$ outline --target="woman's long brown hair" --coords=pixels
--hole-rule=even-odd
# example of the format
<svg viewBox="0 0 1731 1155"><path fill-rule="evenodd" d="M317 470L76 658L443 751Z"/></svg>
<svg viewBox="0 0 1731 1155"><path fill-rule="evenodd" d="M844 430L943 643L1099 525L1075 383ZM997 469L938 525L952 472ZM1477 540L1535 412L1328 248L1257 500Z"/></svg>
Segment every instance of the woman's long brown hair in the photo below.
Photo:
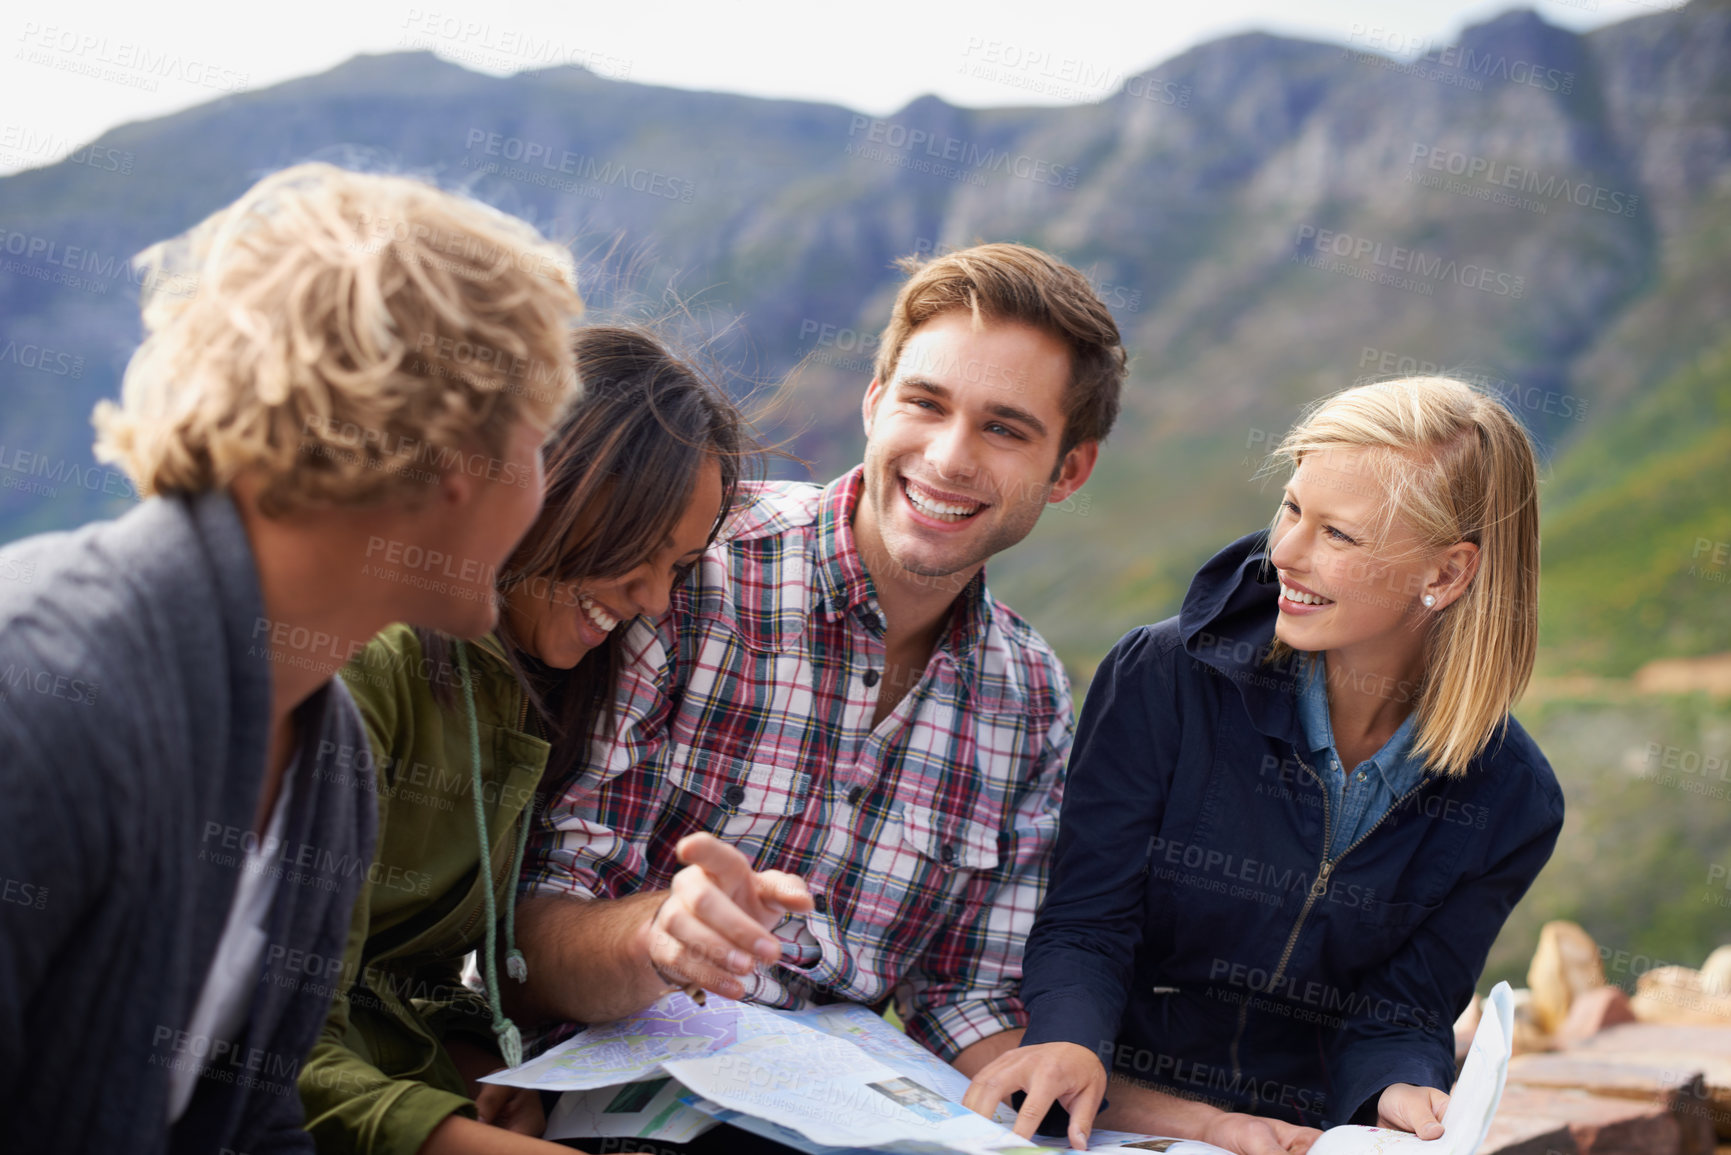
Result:
<svg viewBox="0 0 1731 1155"><path fill-rule="evenodd" d="M546 485L543 509L500 573L497 588L502 597L520 586L552 599L554 584L611 578L629 572L655 553L682 516L703 466L712 459L719 464L724 498L709 538L712 542L733 509L743 475L757 464L759 447L744 416L721 389L649 333L631 326L586 326L572 337L581 391L544 448ZM548 668L533 657L509 628L509 615L502 611L498 633L510 662L554 744L542 783L550 785L566 781L580 771L592 735L611 737L622 627L568 671ZM449 659L451 640L419 631L428 659ZM455 704L449 686L436 686L442 705Z"/></svg>

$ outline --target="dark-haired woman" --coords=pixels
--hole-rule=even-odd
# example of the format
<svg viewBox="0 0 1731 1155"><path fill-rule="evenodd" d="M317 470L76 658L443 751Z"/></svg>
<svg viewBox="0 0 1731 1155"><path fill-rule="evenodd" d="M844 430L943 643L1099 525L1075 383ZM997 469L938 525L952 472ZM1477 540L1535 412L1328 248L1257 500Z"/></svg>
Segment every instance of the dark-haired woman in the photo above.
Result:
<svg viewBox="0 0 1731 1155"><path fill-rule="evenodd" d="M372 760L379 804L378 851L357 909L344 960L306 960L295 980L330 985L335 997L326 1030L299 1077L308 1126L321 1152L419 1153L567 1151L539 1139L543 1113L534 1093L476 1083L479 1076L520 1060L520 1035L501 1010L494 938L502 934L513 976L525 965L513 944L515 883L542 774L569 775L575 766L548 766L549 755L577 763L586 743L552 740L585 733L611 698L617 628L634 617L663 614L672 588L708 546L730 509L750 443L741 418L725 397L652 338L626 327L590 327L573 339L583 392L546 446L546 493L543 511L494 583L504 604L499 630L479 643L464 643L398 626L383 632L343 674L368 727L372 750L353 752L357 783ZM469 951L479 951L487 996L464 987L459 969ZM440 573L410 568L403 558L403 580L439 580Z"/></svg>

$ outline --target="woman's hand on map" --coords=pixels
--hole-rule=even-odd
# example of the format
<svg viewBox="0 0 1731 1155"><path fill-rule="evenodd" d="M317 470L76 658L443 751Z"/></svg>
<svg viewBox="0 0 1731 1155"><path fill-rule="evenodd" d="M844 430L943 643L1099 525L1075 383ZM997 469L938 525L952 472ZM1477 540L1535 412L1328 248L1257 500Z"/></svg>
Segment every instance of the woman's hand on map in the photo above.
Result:
<svg viewBox="0 0 1731 1155"><path fill-rule="evenodd" d="M674 985L695 985L735 999L746 991L739 977L752 973L758 963L774 963L780 959L780 943L767 932L788 914L811 911L814 902L802 878L780 871L754 871L749 860L736 848L707 833L688 835L675 846L678 860L686 866L673 877L668 893L649 926L649 958L657 973Z"/></svg>
<svg viewBox="0 0 1731 1155"><path fill-rule="evenodd" d="M978 1072L962 1101L964 1106L988 1118L1018 1090L1026 1093L1013 1129L1024 1138L1031 1138L1055 1101L1069 1112L1069 1140L1073 1149L1084 1150L1107 1085L1107 1075L1099 1058L1086 1048L1073 1043L1055 1042L1019 1047L1000 1056Z"/></svg>
<svg viewBox="0 0 1731 1155"><path fill-rule="evenodd" d="M1089 1049L1073 1043L1056 1042L1022 1047L998 1057L977 1075L962 1102L972 1110L989 1117L997 1105L1019 1090L1027 1093L1015 1125L1016 1133L1030 1139L1054 1101L1070 1112L1069 1142L1076 1150L1085 1150L1106 1092L1108 1079L1101 1061ZM1138 1132L1199 1139L1242 1155L1304 1155L1322 1132L1276 1119L1228 1112L1128 1081L1114 1080L1111 1086L1112 1106L1103 1125Z"/></svg>
<svg viewBox="0 0 1731 1155"><path fill-rule="evenodd" d="M1378 1126L1410 1132L1423 1140L1432 1140L1443 1136L1444 1129L1441 1121L1449 1103L1449 1096L1441 1090L1401 1083L1389 1085L1382 1093L1378 1102Z"/></svg>

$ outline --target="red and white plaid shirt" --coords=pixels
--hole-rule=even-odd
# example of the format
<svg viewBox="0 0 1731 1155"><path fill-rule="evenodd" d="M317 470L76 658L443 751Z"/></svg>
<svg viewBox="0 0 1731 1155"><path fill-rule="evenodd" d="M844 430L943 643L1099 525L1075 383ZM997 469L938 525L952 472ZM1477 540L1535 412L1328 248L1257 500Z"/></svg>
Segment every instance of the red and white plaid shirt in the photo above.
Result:
<svg viewBox="0 0 1731 1155"><path fill-rule="evenodd" d="M1027 1022L1019 991L1023 946L1044 893L1073 723L1070 687L1060 663L1040 635L988 593L982 573L961 595L920 679L874 730L872 720L885 661L883 616L854 540L850 521L863 484L858 468L826 487L776 482L752 489L724 541L711 548L658 623L634 622L624 640L614 741L595 741L589 770L564 786L537 823L523 880L525 891L608 898L667 887L678 866L672 848L685 834L706 830L739 847L757 867L798 873L813 891L818 909L779 928L784 961L747 978L747 998L784 1009L840 999L872 1005L895 993L910 1035L947 1060L978 1040Z"/></svg>

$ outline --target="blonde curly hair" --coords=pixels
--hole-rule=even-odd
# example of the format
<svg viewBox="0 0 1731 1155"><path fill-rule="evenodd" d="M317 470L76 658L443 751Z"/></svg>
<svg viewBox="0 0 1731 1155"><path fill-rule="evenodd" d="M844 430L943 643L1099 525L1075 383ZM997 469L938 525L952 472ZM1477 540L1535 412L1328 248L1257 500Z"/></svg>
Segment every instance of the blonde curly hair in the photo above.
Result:
<svg viewBox="0 0 1731 1155"><path fill-rule="evenodd" d="M183 235L140 253L145 339L125 371L120 404L105 400L95 407L96 457L124 468L142 494L197 493L225 487L244 471L260 476L260 510L270 516L322 506L369 504L405 498L473 451L502 453L508 429L521 417L551 426L576 391L570 324L582 311L571 254L519 219L407 177L356 173L325 164L303 164L273 174Z"/></svg>

